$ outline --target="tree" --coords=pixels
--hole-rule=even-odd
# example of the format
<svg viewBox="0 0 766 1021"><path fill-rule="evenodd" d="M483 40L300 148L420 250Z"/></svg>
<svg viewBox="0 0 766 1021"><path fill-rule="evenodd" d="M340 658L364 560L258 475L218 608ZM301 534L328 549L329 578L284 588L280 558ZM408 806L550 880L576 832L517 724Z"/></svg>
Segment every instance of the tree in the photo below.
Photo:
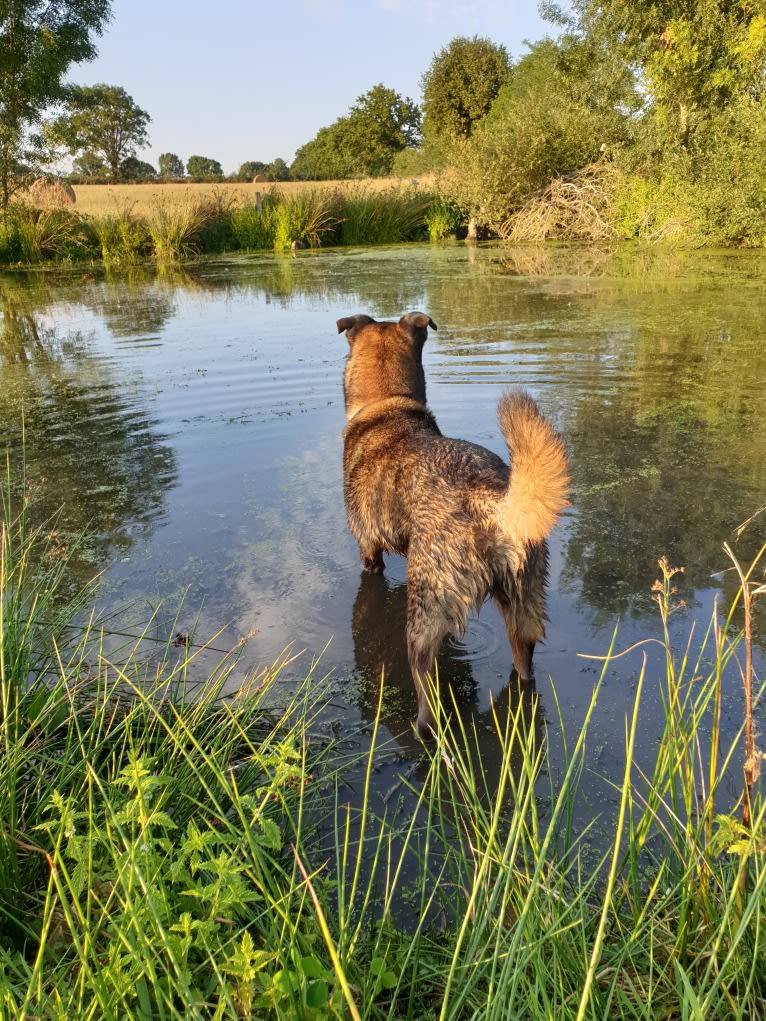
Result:
<svg viewBox="0 0 766 1021"><path fill-rule="evenodd" d="M113 180L120 180L121 166L128 157L135 156L136 150L148 144L147 126L151 119L148 113L139 107L123 88L100 83L93 86L74 86L69 89L65 104L66 112L47 125L48 136L54 144L61 144L71 155L86 151L103 159Z"/></svg>
<svg viewBox="0 0 766 1021"><path fill-rule="evenodd" d="M290 169L291 176L297 180L327 180L355 177L355 165L352 157L351 146L347 139L346 127L347 119L342 117L332 125L320 129L315 137L298 149Z"/></svg>
<svg viewBox="0 0 766 1021"><path fill-rule="evenodd" d="M285 181L290 180L290 169L284 160L280 158L277 158L265 167L265 173L269 180L274 181Z"/></svg>
<svg viewBox="0 0 766 1021"><path fill-rule="evenodd" d="M223 171L220 163L216 160L210 158L197 155L191 155L187 161L187 171L190 177L197 178L222 177Z"/></svg>
<svg viewBox="0 0 766 1021"><path fill-rule="evenodd" d="M347 115L319 131L314 139L299 149L291 169L292 177L299 179L327 179L366 176L384 176L390 173L397 153L416 144L420 140L421 110L411 99L402 97L393 90L379 84L357 99Z"/></svg>
<svg viewBox="0 0 766 1021"><path fill-rule="evenodd" d="M30 136L32 128L40 121L45 110L59 103L64 95L63 80L71 65L93 59L96 54L94 38L102 33L111 15L111 0L24 0L4 0L0 5L0 206L6 210L11 193L21 182L19 172L26 163L33 163L41 158L42 149Z"/></svg>
<svg viewBox="0 0 766 1021"><path fill-rule="evenodd" d="M469 138L476 125L488 112L501 87L508 79L510 68L510 57L504 46L496 44L485 38L474 36L473 38L457 37L435 55L428 69L420 78L423 92L423 130L427 138L434 140L445 137Z"/></svg>
<svg viewBox="0 0 766 1021"><path fill-rule="evenodd" d="M185 170L183 162L175 153L162 153L158 159L159 173L162 178L179 178L185 176Z"/></svg>
<svg viewBox="0 0 766 1021"><path fill-rule="evenodd" d="M137 181L154 180L157 176L157 172L152 165L133 156L128 156L120 165L120 179L127 181Z"/></svg>
<svg viewBox="0 0 766 1021"><path fill-rule="evenodd" d="M648 97L653 131L661 133L665 129L670 141L693 146L697 128L739 97L762 95L766 65L766 4L764 0L742 3L729 0L611 0L572 0L573 15L564 15L558 7L548 7L542 12L549 20L567 23L588 38L600 41L614 52L626 65L636 68L639 82Z"/></svg>
<svg viewBox="0 0 766 1021"><path fill-rule="evenodd" d="M92 153L86 151L73 160L73 172L75 176L88 178L103 179L108 176L108 169L101 158Z"/></svg>
<svg viewBox="0 0 766 1021"><path fill-rule="evenodd" d="M252 182L257 175L266 174L268 164L260 161L245 161L240 167L236 176L237 180L244 182Z"/></svg>

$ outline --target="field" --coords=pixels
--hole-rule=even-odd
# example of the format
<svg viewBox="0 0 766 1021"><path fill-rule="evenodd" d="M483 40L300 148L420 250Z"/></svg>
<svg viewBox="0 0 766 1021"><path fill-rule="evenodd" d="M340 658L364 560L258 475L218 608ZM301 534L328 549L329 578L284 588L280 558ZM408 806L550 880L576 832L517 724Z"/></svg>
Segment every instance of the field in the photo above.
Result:
<svg viewBox="0 0 766 1021"><path fill-rule="evenodd" d="M372 194L408 190L413 187L411 179L391 178L372 178L349 181L258 183L223 182L219 183L165 183L90 185L75 185L76 209L84 215L97 217L112 215L130 206L135 215L148 216L159 206L174 208L210 201L225 207L256 202L256 194L264 195L276 193L288 198L308 193ZM423 179L416 184L418 190L432 192L436 186L435 178Z"/></svg>

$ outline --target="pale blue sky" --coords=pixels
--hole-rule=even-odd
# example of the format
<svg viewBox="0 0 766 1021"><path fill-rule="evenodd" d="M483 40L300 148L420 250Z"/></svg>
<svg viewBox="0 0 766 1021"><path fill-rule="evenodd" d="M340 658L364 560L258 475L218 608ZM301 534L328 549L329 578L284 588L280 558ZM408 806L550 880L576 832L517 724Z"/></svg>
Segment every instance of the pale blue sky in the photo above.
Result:
<svg viewBox="0 0 766 1021"><path fill-rule="evenodd" d="M101 82L122 86L151 116L150 147L138 155L156 165L159 154L169 150L185 161L193 154L219 159L226 174L236 171L245 160L293 159L294 153L322 127L345 115L355 99L379 82L418 102L421 98L420 79L435 54L457 36L484 36L507 47L513 59L526 52L523 40L535 41L556 30L540 19L535 0L290 0L113 0L113 19L98 45L98 59L74 68L70 79L85 86Z"/></svg>

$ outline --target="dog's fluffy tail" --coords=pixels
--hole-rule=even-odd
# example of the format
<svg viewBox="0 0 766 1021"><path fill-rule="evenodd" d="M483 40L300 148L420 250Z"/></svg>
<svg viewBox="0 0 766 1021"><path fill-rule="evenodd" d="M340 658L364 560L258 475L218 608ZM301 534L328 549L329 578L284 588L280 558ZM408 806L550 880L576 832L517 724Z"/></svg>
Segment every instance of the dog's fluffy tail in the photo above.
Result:
<svg viewBox="0 0 766 1021"><path fill-rule="evenodd" d="M549 534L562 510L567 506L570 479L567 459L562 440L529 394L520 390L511 390L502 397L498 405L498 420L509 449L511 468L508 490L501 504L500 516L504 530L509 533L517 544L540 542Z"/></svg>

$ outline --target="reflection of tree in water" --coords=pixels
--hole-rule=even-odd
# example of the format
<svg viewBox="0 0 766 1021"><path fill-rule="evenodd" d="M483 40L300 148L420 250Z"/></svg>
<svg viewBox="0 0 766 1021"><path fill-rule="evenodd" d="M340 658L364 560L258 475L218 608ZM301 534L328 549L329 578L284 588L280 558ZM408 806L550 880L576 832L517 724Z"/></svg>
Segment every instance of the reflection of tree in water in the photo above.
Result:
<svg viewBox="0 0 766 1021"><path fill-rule="evenodd" d="M741 328L724 342L705 343L704 323L700 333L639 332L636 349L624 358L622 372L630 377L617 388L593 378L591 390L576 406L566 430L571 456L577 513L567 545L563 576L577 583L586 602L611 618L616 613L653 609L648 590L657 573L656 560L663 554L687 572L679 579L688 596L694 588L711 588L711 573L728 565L721 544L763 501L763 466L766 461L766 419L752 415L762 380L766 378L766 352L749 331ZM755 553L766 532L762 519L743 536L736 549L745 563ZM730 597L736 587L733 576L727 576L724 587ZM598 361L593 361L593 374L599 373Z"/></svg>
<svg viewBox="0 0 766 1021"><path fill-rule="evenodd" d="M57 531L71 537L87 532L90 540L71 567L80 584L108 561L131 547L143 527L161 511L164 492L175 483L177 472L173 450L155 432L151 420L135 400L129 400L103 360L91 354L87 340L80 333L65 336L41 325L34 303L20 300L20 291L0 285L0 366L4 378L0 393L0 427L10 448L15 496L19 497L23 462L33 525L54 520Z"/></svg>
<svg viewBox="0 0 766 1021"><path fill-rule="evenodd" d="M153 270L133 268L130 272L117 275L107 273L105 278L84 289L82 295L83 304L101 317L114 336L131 338L159 335L176 311L176 289L190 285L189 277L180 269L158 273Z"/></svg>

